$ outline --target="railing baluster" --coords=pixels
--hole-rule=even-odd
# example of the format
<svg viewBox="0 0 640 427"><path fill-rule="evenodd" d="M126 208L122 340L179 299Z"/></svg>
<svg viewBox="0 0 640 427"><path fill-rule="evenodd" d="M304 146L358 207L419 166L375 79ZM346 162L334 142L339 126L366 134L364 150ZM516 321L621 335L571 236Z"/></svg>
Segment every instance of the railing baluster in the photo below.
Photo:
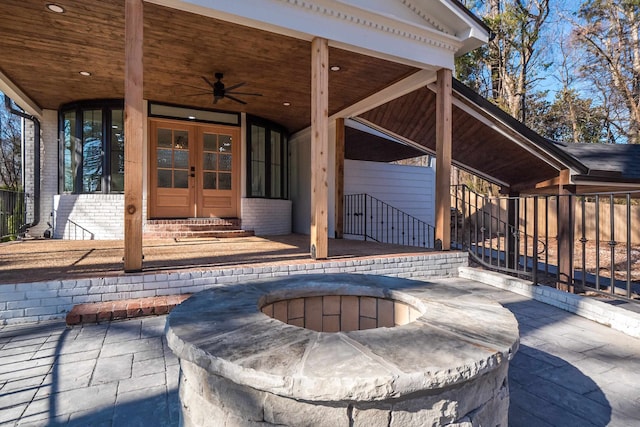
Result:
<svg viewBox="0 0 640 427"><path fill-rule="evenodd" d="M600 222L599 218L600 216L599 199L599 195L595 195L595 244L596 246L595 251L596 263L595 270L596 290L600 291Z"/></svg>
<svg viewBox="0 0 640 427"><path fill-rule="evenodd" d="M610 293L611 295L615 294L616 279L615 276L616 267L615 260L615 248L617 244L615 240L615 212L614 197L612 193L610 196L610 239L609 243L610 249L610 274L611 278L610 289Z"/></svg>
<svg viewBox="0 0 640 427"><path fill-rule="evenodd" d="M626 227L627 231L626 240L626 256L627 260L626 265L626 294L627 298L631 298L631 245L631 194L627 192L626 197Z"/></svg>

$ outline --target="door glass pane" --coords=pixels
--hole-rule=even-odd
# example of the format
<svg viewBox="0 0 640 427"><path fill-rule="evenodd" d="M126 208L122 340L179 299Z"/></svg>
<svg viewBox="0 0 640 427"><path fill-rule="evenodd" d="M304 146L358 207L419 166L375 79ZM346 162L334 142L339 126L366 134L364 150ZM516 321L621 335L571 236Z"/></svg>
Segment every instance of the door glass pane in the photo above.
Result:
<svg viewBox="0 0 640 427"><path fill-rule="evenodd" d="M158 170L157 173L158 187L163 188L171 188L172 186L172 171L170 170Z"/></svg>
<svg viewBox="0 0 640 427"><path fill-rule="evenodd" d="M161 149L157 149L157 166L160 168L171 168L172 162L172 150Z"/></svg>
<svg viewBox="0 0 640 427"><path fill-rule="evenodd" d="M205 151L217 151L217 135L215 134L211 134L205 133L204 136L203 142L203 146Z"/></svg>
<svg viewBox="0 0 640 427"><path fill-rule="evenodd" d="M172 146L171 142L172 138L172 130L170 129L158 129L158 133L157 138L158 138L157 145L159 147L170 147Z"/></svg>
<svg viewBox="0 0 640 427"><path fill-rule="evenodd" d="M174 168L179 169L188 169L189 158L188 157L188 151L182 150L174 150Z"/></svg>
<svg viewBox="0 0 640 427"><path fill-rule="evenodd" d="M101 191L102 164L103 162L102 131L102 109L98 110L85 110L83 113L83 146L82 150L83 154L83 192L92 192Z"/></svg>
<svg viewBox="0 0 640 427"><path fill-rule="evenodd" d="M203 188L206 189L216 189L216 173L214 172L207 172L203 174Z"/></svg>
<svg viewBox="0 0 640 427"><path fill-rule="evenodd" d="M124 191L124 132L123 109L115 109L111 111L111 137L110 141L111 145L111 160L110 169L111 167L110 187L111 191L118 192Z"/></svg>
<svg viewBox="0 0 640 427"><path fill-rule="evenodd" d="M232 169L232 155L225 154L221 154L219 157L219 165L218 170L223 171L231 171Z"/></svg>
<svg viewBox="0 0 640 427"><path fill-rule="evenodd" d="M231 190L231 174L229 173L219 173L218 176L219 181L218 185L218 189L223 190Z"/></svg>
<svg viewBox="0 0 640 427"><path fill-rule="evenodd" d="M188 171L176 170L174 172L174 188L188 188Z"/></svg>
<svg viewBox="0 0 640 427"><path fill-rule="evenodd" d="M215 153L204 153L203 162L203 169L206 170L216 170L217 168L217 154Z"/></svg>
<svg viewBox="0 0 640 427"><path fill-rule="evenodd" d="M174 132L174 148L177 149L188 149L189 144L188 133L187 131L177 130L175 131Z"/></svg>
<svg viewBox="0 0 640 427"><path fill-rule="evenodd" d="M231 150L232 140L231 136L227 135L220 135L218 136L219 144L219 151L222 152L230 152Z"/></svg>

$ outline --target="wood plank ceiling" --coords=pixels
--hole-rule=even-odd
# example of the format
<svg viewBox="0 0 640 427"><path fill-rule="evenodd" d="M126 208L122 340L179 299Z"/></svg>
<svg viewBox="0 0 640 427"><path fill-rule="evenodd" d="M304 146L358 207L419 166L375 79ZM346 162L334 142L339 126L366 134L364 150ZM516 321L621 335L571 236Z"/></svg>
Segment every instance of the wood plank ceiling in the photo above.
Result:
<svg viewBox="0 0 640 427"><path fill-rule="evenodd" d="M310 122L310 42L280 35L156 5L144 3L144 95L147 100L229 111L242 111L275 121L294 131L307 127ZM43 109L58 109L62 104L85 99L124 98L124 0L87 1L83 0L61 0L57 3L66 10L60 14L49 12L43 0L1 0L0 5L0 69ZM333 113L376 92L416 71L411 67L331 47L329 63L341 66L341 70L330 74L329 109ZM206 76L213 81L215 72L224 72L224 83L228 86L246 81L241 91L262 93L262 97L243 97L249 104L242 105L226 99L213 106L211 95L191 95L208 89L201 76ZM90 71L91 77L80 76L79 71ZM284 101L292 104L285 108Z"/></svg>
<svg viewBox="0 0 640 427"><path fill-rule="evenodd" d="M455 162L469 169L480 171L486 175L509 185L541 181L557 176L558 171L547 163L515 143L494 129L489 127L454 105L452 123L452 156ZM427 88L423 88L382 105L361 115L362 118L422 145L435 153L435 93Z"/></svg>

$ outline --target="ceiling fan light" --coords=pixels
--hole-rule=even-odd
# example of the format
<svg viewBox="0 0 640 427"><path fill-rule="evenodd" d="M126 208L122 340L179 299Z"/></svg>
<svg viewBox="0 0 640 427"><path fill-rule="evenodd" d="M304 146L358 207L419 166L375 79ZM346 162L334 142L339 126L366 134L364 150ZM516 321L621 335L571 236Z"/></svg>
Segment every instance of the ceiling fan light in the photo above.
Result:
<svg viewBox="0 0 640 427"><path fill-rule="evenodd" d="M52 12L57 13L64 13L65 11L65 10L62 6L52 3L48 3L46 6L47 9Z"/></svg>

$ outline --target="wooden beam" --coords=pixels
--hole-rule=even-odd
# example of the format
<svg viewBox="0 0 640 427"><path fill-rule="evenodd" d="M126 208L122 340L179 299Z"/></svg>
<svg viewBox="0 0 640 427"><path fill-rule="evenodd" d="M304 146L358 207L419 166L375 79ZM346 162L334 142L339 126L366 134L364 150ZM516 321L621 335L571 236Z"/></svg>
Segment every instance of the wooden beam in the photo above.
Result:
<svg viewBox="0 0 640 427"><path fill-rule="evenodd" d="M436 249L449 250L451 242L451 198L450 194L452 151L452 71L448 69L441 69L437 72L436 91L436 190L436 228L435 233Z"/></svg>
<svg viewBox="0 0 640 427"><path fill-rule="evenodd" d="M573 188L570 185L570 170L565 169L560 171L558 179L558 214L557 218L558 242L558 289L570 292L576 292L580 290L574 287L573 276L574 222L574 197L570 190Z"/></svg>
<svg viewBox="0 0 640 427"><path fill-rule="evenodd" d="M129 272L140 271L142 267L142 219L143 155L144 147L143 132L144 118L143 109L144 105L143 96L143 0L126 0L125 7L125 122L125 150L124 179L125 210L124 215L124 271Z"/></svg>
<svg viewBox="0 0 640 427"><path fill-rule="evenodd" d="M344 220L344 170L345 148L345 122L344 118L337 118L336 123L335 161L335 238L339 239L343 238Z"/></svg>
<svg viewBox="0 0 640 427"><path fill-rule="evenodd" d="M312 49L311 70L312 79L311 84L311 210L311 258L316 259L326 259L328 255L328 171L329 159L328 153L329 149L328 134L328 69L329 59L328 40L321 38L314 38L311 45Z"/></svg>

